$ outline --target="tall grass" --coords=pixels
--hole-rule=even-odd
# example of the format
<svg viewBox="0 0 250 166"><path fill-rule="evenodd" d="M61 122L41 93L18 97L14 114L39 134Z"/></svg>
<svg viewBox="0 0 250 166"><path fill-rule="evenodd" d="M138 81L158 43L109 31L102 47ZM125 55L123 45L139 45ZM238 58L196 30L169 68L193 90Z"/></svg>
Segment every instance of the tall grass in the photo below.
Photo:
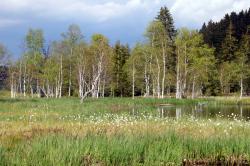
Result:
<svg viewBox="0 0 250 166"><path fill-rule="evenodd" d="M108 98L96 100L88 99L82 105L77 98L49 99L20 99L12 100L5 97L0 97L0 165L92 165L181 165L184 160L204 160L215 161L220 160L229 161L233 159L239 159L238 164L244 160L250 161L250 123L247 121L220 119L196 119L189 117L178 120L170 118L162 118L154 116L155 108L160 104L187 105L197 103L234 103L235 100L229 101L229 100L213 98L209 99L184 100L168 99L148 99L138 98L134 100L127 98ZM131 109L140 110L136 115L131 115Z"/></svg>
<svg viewBox="0 0 250 166"><path fill-rule="evenodd" d="M109 137L106 135L94 135L90 134L82 138L80 137L68 137L61 135L53 135L37 138L29 142L25 142L17 145L11 149L2 148L1 158L1 162L11 165L85 165L97 164L102 165L180 165L184 159L202 159L211 158L216 160L216 158L228 158L232 156L243 156L247 159L250 159L250 141L248 137L211 138L197 139L187 136L182 136L170 131L157 135L125 135L116 135Z"/></svg>

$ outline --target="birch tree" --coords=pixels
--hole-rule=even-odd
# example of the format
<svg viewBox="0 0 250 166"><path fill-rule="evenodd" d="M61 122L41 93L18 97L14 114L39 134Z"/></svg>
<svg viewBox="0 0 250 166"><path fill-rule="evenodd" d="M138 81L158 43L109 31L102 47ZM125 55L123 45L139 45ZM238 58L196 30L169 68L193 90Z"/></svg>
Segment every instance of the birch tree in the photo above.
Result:
<svg viewBox="0 0 250 166"><path fill-rule="evenodd" d="M30 29L27 34L25 40L26 38L26 51L24 55L25 69L24 76L24 83L23 81L24 87L24 93L26 93L26 83L28 84L32 98L34 95L34 88L39 98L40 94L40 85L39 85L41 65L42 65L43 54L44 42L43 31L40 29ZM35 87L33 86L36 85Z"/></svg>
<svg viewBox="0 0 250 166"><path fill-rule="evenodd" d="M157 68L155 69L157 70L152 70L153 78L154 78L153 83L154 84L153 88L154 88L153 92L156 92L157 97L159 98L163 98L165 93L165 86L167 67L167 58L168 60L172 50L171 44L171 40L166 33L167 33L162 23L158 21L153 21L149 26L146 33L146 36L148 39L151 47L152 65L155 65L154 69Z"/></svg>
<svg viewBox="0 0 250 166"><path fill-rule="evenodd" d="M82 41L83 37L81 30L79 26L75 24L71 24L73 25L70 25L67 32L62 34L63 39L64 37L64 42L68 47L68 59L67 57L68 65L68 96L71 96L72 94L72 62L73 64L72 60L74 55L75 57L75 49L78 43Z"/></svg>
<svg viewBox="0 0 250 166"><path fill-rule="evenodd" d="M202 86L207 82L209 77L213 72L214 67L215 63L214 54L214 50L204 43L202 36L196 31L191 31L183 27L178 33L176 41L177 50L176 81L176 98L182 98L183 96L187 96L190 90L192 98L196 97L197 91L201 92Z"/></svg>
<svg viewBox="0 0 250 166"><path fill-rule="evenodd" d="M107 38L100 34L96 34L92 36L92 39L90 48L89 67L91 68L89 68L91 72L88 73L90 73L89 82L87 85L88 87L81 98L81 103L90 93L93 98L99 98L101 81L102 75L103 74L105 73L105 63L109 57L111 50L110 52L110 48L109 43Z"/></svg>

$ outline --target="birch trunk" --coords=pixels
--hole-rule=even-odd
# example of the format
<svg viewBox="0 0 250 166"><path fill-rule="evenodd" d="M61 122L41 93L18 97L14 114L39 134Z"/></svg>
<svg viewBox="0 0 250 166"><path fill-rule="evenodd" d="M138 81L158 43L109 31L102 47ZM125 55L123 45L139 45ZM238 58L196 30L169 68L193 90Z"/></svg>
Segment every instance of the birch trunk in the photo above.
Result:
<svg viewBox="0 0 250 166"><path fill-rule="evenodd" d="M95 96L97 87L98 85L98 83L100 79L101 74L103 70L103 65L102 67L103 63L102 65L103 61L104 53L102 52L98 62L97 71L97 73L95 74L93 74L93 78L91 86L91 89L84 93L83 98L82 96L81 101L82 103L84 99L91 93L92 93L92 97Z"/></svg>
<svg viewBox="0 0 250 166"><path fill-rule="evenodd" d="M132 73L133 77L133 81L131 82L133 82L132 89L132 98L135 99L135 71L134 60L133 62L133 75Z"/></svg>
<svg viewBox="0 0 250 166"><path fill-rule="evenodd" d="M59 93L59 98L63 97L62 96L62 91L63 77L63 67L62 56L61 54L60 63L60 80Z"/></svg>
<svg viewBox="0 0 250 166"><path fill-rule="evenodd" d="M195 79L196 79L194 75L192 86L192 99L196 98L195 97Z"/></svg>
<svg viewBox="0 0 250 166"><path fill-rule="evenodd" d="M241 75L240 84L240 99L242 99L243 95L243 79Z"/></svg>
<svg viewBox="0 0 250 166"><path fill-rule="evenodd" d="M148 73L148 61L146 55L145 56L146 61L145 59L144 75L145 87L145 92L144 97L148 97L150 94L150 87L149 82L150 84L149 80L150 82L150 77ZM151 60L150 62L150 67L151 65Z"/></svg>
<svg viewBox="0 0 250 166"><path fill-rule="evenodd" d="M181 99L182 98L181 91L180 86L181 88L180 75L180 62L179 51L178 49L177 58L177 66L176 81L176 97L177 99Z"/></svg>
<svg viewBox="0 0 250 166"><path fill-rule="evenodd" d="M27 68L25 63L24 77L23 82L23 96L26 97L26 74L27 70L26 72Z"/></svg>
<svg viewBox="0 0 250 166"><path fill-rule="evenodd" d="M161 93L160 86L160 67L158 57L156 58L157 60L157 65L158 69L157 76L157 96L159 99L161 94L159 93Z"/></svg>
<svg viewBox="0 0 250 166"><path fill-rule="evenodd" d="M22 94L22 64L20 61L19 72L19 93Z"/></svg>
<svg viewBox="0 0 250 166"><path fill-rule="evenodd" d="M14 75L15 74L11 73L11 98L14 98Z"/></svg>
<svg viewBox="0 0 250 166"><path fill-rule="evenodd" d="M70 68L69 77L69 81L68 94L69 98L71 95L71 88L72 82L71 81L72 73L71 69L72 71L72 67L70 63Z"/></svg>
<svg viewBox="0 0 250 166"><path fill-rule="evenodd" d="M185 95L183 96L187 95L185 94L187 90L187 73L188 75L187 70L187 47L185 43L185 51L184 66L184 84L182 88L181 89L181 95Z"/></svg>
<svg viewBox="0 0 250 166"><path fill-rule="evenodd" d="M161 94L161 98L164 98L165 84L166 70L166 59L165 54L165 50L163 47L163 56L162 54L163 58L163 72L162 85Z"/></svg>

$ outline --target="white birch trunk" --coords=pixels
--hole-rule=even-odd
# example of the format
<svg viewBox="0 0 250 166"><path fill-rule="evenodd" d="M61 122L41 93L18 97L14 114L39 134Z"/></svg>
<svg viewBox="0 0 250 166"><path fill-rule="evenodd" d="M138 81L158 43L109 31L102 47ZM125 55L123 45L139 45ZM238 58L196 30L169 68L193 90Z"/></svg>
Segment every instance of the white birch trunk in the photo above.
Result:
<svg viewBox="0 0 250 166"><path fill-rule="evenodd" d="M193 77L192 90L192 99L196 98L195 97L195 76Z"/></svg>
<svg viewBox="0 0 250 166"><path fill-rule="evenodd" d="M243 80L241 75L240 84L240 99L242 99L243 95L243 89L244 91L243 86Z"/></svg>
<svg viewBox="0 0 250 166"><path fill-rule="evenodd" d="M26 65L25 63L24 77L23 82L23 96L26 97L26 71L27 73L26 69L27 71Z"/></svg>
<svg viewBox="0 0 250 166"><path fill-rule="evenodd" d="M11 98L14 98L14 75L15 74L11 73Z"/></svg>
<svg viewBox="0 0 250 166"><path fill-rule="evenodd" d="M161 98L164 98L165 84L166 70L166 62L165 51L163 47L163 56L162 54L163 58L163 70L162 85L161 94Z"/></svg>
<svg viewBox="0 0 250 166"><path fill-rule="evenodd" d="M132 89L132 98L135 99L135 71L134 60L133 62L133 75L132 73L133 77L133 81L131 82L133 82Z"/></svg>
<svg viewBox="0 0 250 166"><path fill-rule="evenodd" d="M158 57L156 58L157 60L157 65L158 69L157 76L157 97L160 98L161 96L160 82L160 67Z"/></svg>
<svg viewBox="0 0 250 166"><path fill-rule="evenodd" d="M176 99L181 99L182 97L181 90L180 86L181 88L180 73L180 61L179 52L178 50L177 57L177 66L176 81Z"/></svg>

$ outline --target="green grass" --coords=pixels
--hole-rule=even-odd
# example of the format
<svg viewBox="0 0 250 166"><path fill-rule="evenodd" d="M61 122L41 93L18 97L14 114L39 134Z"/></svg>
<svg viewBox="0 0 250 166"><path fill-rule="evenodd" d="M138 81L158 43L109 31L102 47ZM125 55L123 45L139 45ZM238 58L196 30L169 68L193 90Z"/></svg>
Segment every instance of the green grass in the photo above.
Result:
<svg viewBox="0 0 250 166"><path fill-rule="evenodd" d="M245 160L250 161L250 123L246 121L219 119L194 119L187 117L180 120L176 120L171 118L162 118L155 116L155 110L158 105L162 104L187 105L202 102L224 104L234 104L240 102L235 99L215 98L190 100L190 99L179 100L173 99L150 99L138 98L134 100L127 98L122 98L88 99L81 104L78 98L48 99L18 99L12 100L3 95L0 98L0 165L93 165L181 165L183 160L194 161L208 161L213 164L217 161L231 162L236 161L239 163ZM135 115L130 114L133 108L140 112ZM246 104L250 101L248 98L240 101Z"/></svg>
<svg viewBox="0 0 250 166"><path fill-rule="evenodd" d="M199 159L210 158L215 159L219 157L244 156L249 160L250 146L250 141L247 137L213 138L201 139L185 136L181 136L173 132L165 132L159 135L139 135L127 136L126 134L122 135L115 135L111 137L107 137L106 135L88 135L83 138L73 137L68 137L61 135L53 135L37 138L28 143L26 142L20 144L10 149L1 148L1 159L2 164L11 165L31 165L37 163L34 165L81 165L89 163L98 163L104 165L166 165L171 164L176 165L180 165L184 159Z"/></svg>

